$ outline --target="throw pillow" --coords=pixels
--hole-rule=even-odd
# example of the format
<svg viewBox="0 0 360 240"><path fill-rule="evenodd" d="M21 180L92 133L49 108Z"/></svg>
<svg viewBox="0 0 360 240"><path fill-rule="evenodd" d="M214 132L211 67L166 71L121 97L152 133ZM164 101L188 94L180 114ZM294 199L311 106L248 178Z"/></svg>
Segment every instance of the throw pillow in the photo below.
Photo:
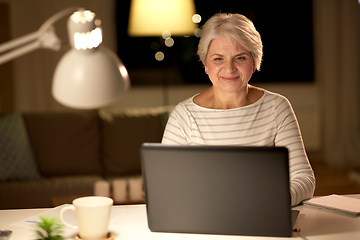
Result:
<svg viewBox="0 0 360 240"><path fill-rule="evenodd" d="M26 127L23 120L21 113L17 112L12 113L0 115L0 180L28 180L39 179L40 177L33 155L33 154L28 138Z"/></svg>
<svg viewBox="0 0 360 240"><path fill-rule="evenodd" d="M81 111L60 112L24 113L23 117L26 124L36 160L39 171L42 176L46 177L84 175L101 175L102 169L100 142L100 129L98 117L96 111L80 110Z"/></svg>

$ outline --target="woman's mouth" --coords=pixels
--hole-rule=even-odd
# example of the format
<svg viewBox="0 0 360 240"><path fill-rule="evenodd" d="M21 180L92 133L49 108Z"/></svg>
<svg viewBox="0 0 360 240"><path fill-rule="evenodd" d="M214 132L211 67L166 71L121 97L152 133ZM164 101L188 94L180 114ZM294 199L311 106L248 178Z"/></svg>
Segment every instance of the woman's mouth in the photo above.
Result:
<svg viewBox="0 0 360 240"><path fill-rule="evenodd" d="M235 81L240 77L236 76L234 77L221 77L224 81L231 82Z"/></svg>

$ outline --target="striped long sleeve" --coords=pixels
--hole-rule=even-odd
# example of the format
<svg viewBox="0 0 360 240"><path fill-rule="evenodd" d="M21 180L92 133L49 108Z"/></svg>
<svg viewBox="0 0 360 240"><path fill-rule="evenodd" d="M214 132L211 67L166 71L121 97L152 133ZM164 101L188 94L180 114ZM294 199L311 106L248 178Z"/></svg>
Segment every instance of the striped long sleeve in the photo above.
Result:
<svg viewBox="0 0 360 240"><path fill-rule="evenodd" d="M299 126L294 112L289 101L284 96L264 90L264 94L258 101L250 105L240 108L221 110L204 108L197 105L193 102L194 96L179 103L173 110L169 117L165 130L162 143L166 144L187 145L233 145L256 146L285 146L289 149L290 184L291 202L292 206L296 205L304 200L312 197L315 189L315 177L307 156L302 139Z"/></svg>

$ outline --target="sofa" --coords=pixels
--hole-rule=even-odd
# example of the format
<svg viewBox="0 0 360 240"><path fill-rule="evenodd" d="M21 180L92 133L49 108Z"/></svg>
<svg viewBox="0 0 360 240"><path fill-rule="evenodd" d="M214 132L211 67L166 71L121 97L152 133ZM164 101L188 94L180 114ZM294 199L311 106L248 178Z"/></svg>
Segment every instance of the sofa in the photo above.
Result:
<svg viewBox="0 0 360 240"><path fill-rule="evenodd" d="M53 207L70 202L77 197L95 195L106 195L114 198L115 204L141 203L145 200L139 191L142 191L141 168L139 147L144 142L160 142L168 115L168 111L119 112L115 114L105 114L98 111L84 111L57 112L26 113L14 112L0 115L0 209Z"/></svg>

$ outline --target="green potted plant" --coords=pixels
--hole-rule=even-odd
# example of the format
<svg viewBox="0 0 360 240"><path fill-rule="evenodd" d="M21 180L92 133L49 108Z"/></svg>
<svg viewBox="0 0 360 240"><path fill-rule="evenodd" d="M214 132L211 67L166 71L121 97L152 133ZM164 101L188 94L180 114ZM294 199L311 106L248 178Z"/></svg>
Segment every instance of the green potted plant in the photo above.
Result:
<svg viewBox="0 0 360 240"><path fill-rule="evenodd" d="M37 225L38 229L36 230L37 236L37 240L64 240L64 238L61 234L63 233L62 226L57 218L53 218L42 216L40 216L41 222L37 223Z"/></svg>

